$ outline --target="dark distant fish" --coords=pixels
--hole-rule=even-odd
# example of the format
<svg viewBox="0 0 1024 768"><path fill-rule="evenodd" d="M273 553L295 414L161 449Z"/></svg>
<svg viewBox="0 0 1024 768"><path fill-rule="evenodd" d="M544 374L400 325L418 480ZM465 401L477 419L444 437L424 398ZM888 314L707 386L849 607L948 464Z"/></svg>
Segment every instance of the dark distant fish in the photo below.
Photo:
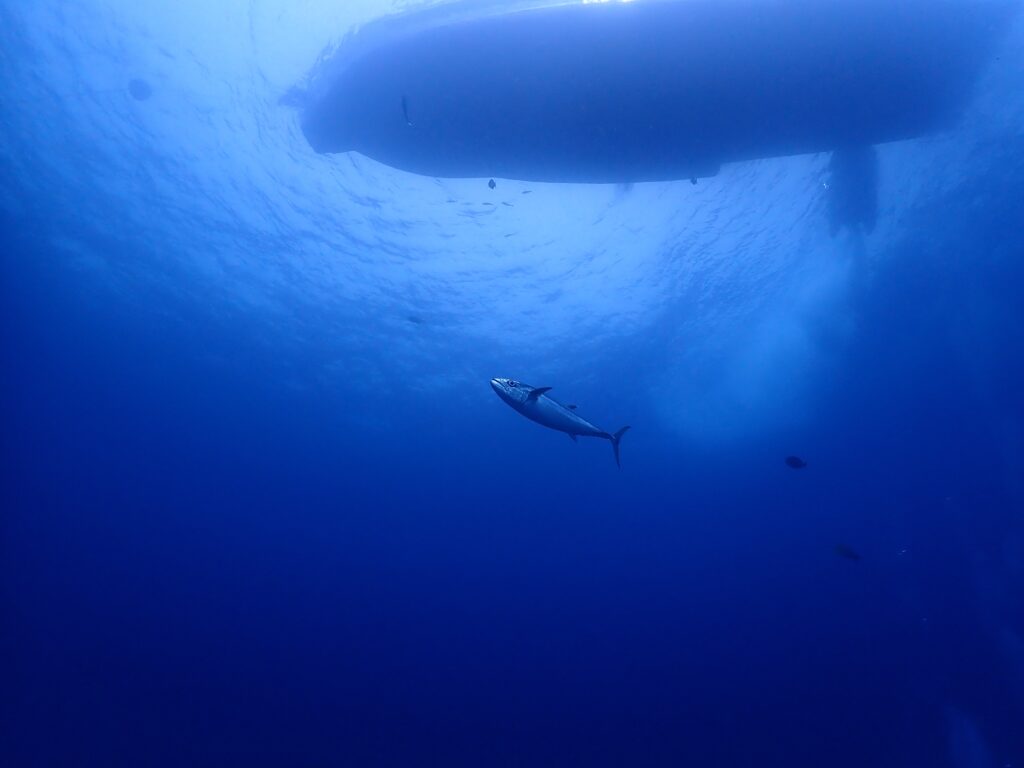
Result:
<svg viewBox="0 0 1024 768"><path fill-rule="evenodd" d="M496 188L496 183L494 179L490 179L488 183L488 187L492 190Z"/></svg>
<svg viewBox="0 0 1024 768"><path fill-rule="evenodd" d="M411 127L413 124L409 117L407 97L403 95L401 99L401 104L404 117L407 125Z"/></svg>
<svg viewBox="0 0 1024 768"><path fill-rule="evenodd" d="M840 557L853 561L860 561L862 558L860 554L847 545L841 544L835 545L835 553Z"/></svg>
<svg viewBox="0 0 1024 768"><path fill-rule="evenodd" d="M132 79L128 85L128 89L131 96L138 101L147 101L152 95L152 88L146 81L139 79Z"/></svg>
<svg viewBox="0 0 1024 768"><path fill-rule="evenodd" d="M620 465L619 447L622 436L630 427L624 427L614 434L606 432L577 415L575 405L563 405L547 395L552 387L534 387L508 378L495 378L490 382L493 389L504 402L522 415L542 425L555 430L565 432L576 442L578 436L586 436L602 438L611 441L616 463Z"/></svg>
<svg viewBox="0 0 1024 768"><path fill-rule="evenodd" d="M278 100L278 105L300 109L305 107L308 102L308 92L302 88L297 86L293 86L286 91Z"/></svg>
<svg viewBox="0 0 1024 768"><path fill-rule="evenodd" d="M799 457L795 456L790 456L785 459L786 465L793 469L802 469L807 467L807 463Z"/></svg>

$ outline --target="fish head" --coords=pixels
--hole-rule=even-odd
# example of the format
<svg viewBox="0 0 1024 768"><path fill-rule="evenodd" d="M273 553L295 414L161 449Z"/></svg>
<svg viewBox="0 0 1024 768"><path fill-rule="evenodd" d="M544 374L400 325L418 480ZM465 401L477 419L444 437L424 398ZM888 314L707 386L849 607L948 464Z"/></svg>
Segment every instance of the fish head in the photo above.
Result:
<svg viewBox="0 0 1024 768"><path fill-rule="evenodd" d="M492 388L500 398L510 405L515 405L524 402L527 398L531 387L513 379L507 378L493 378L490 383Z"/></svg>

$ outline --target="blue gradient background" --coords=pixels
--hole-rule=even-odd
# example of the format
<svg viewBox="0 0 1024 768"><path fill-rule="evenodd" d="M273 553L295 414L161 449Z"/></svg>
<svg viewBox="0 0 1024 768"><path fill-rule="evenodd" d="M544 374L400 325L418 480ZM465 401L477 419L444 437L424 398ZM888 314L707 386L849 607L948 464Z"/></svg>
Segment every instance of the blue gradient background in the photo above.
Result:
<svg viewBox="0 0 1024 768"><path fill-rule="evenodd" d="M879 221L872 235L828 234L826 155L729 165L713 180L615 187L421 179L354 157L313 155L280 97L307 73L323 47L357 24L410 4L313 2L130 3L125 0L1 1L0 14L0 762L6 766L623 766L1024 766L1024 27L1008 29L954 132L879 148ZM571 442L518 417L490 392L490 376L512 376L546 387L603 427L631 423L619 472L604 441ZM150 100L134 101L126 87L136 77L153 86ZM810 462L800 473L782 463L793 452ZM863 555L858 563L836 556L839 543Z"/></svg>

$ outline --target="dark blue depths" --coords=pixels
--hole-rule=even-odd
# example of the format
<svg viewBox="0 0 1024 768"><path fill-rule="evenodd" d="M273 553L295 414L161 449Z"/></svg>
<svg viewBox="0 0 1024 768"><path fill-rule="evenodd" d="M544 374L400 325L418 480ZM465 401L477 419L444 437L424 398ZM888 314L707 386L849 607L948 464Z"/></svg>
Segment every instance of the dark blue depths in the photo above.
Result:
<svg viewBox="0 0 1024 768"><path fill-rule="evenodd" d="M877 243L873 272L833 312L856 331L815 330L824 349L813 420L714 447L678 439L644 389L671 354L658 336L614 342L586 377L587 409L611 425L632 423L617 472L605 444L577 445L518 418L498 401L381 387L379 395L356 380L320 386L327 337L295 348L266 330L272 323L162 286L132 297L67 268L50 241L55 213L41 196L0 227L0 623L0 763L11 766L433 765L558 766L1024 766L1024 238L1024 144L1018 139L986 147L983 161L908 214L893 241ZM108 242L81 234L88 247L127 262L136 257L144 237ZM467 377L486 392L492 375L529 376L493 360ZM783 462L794 451L809 464L796 472ZM564 393L574 382L534 381Z"/></svg>
<svg viewBox="0 0 1024 768"><path fill-rule="evenodd" d="M1023 212L1024 189L1009 168L984 186L997 195L952 226L958 196L990 194L967 187L925 214L917 225L949 228L949 246L964 255L942 273L925 268L932 255L911 238L893 248L894 265L849 309L861 322L857 340L838 354L819 420L782 444L775 439L716 456L666 448L654 424L625 447L621 475L610 472L605 452L565 465L577 447L539 430L523 429L500 407L469 414L444 402L359 402L401 416L402 429L383 435L352 429L345 422L345 392L292 396L279 382L283 363L251 342L242 324L223 323L194 308L181 321L82 294L16 221L5 221L3 250L3 616L5 742L11 765L503 764L950 765L951 711L969 713L992 753L1014 760L1022 754L1020 660L1008 658L998 640L1021 632L1019 439L1024 424L1020 245L1004 248ZM783 465L782 454L796 444L810 462L797 474ZM615 394L637 424L645 423L640 401L628 390ZM856 564L834 557L840 541L863 555ZM222 363L195 355L196 330ZM620 357L607 376L620 381L630 362Z"/></svg>

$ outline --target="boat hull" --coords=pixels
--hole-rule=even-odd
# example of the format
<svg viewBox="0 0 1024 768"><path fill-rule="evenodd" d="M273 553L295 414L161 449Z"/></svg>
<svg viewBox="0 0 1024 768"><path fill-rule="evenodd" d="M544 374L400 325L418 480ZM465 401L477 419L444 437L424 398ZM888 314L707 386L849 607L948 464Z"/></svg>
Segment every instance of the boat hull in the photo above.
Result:
<svg viewBox="0 0 1024 768"><path fill-rule="evenodd" d="M322 72L301 122L306 136L316 152L357 152L396 168L434 177L500 177L533 181L619 183L713 176L722 163L830 150L912 138L950 126L962 108L997 35L1017 5L1005 0L639 0L634 2L517 6L504 13L492 6L475 13L462 4L381 20L354 35Z"/></svg>

